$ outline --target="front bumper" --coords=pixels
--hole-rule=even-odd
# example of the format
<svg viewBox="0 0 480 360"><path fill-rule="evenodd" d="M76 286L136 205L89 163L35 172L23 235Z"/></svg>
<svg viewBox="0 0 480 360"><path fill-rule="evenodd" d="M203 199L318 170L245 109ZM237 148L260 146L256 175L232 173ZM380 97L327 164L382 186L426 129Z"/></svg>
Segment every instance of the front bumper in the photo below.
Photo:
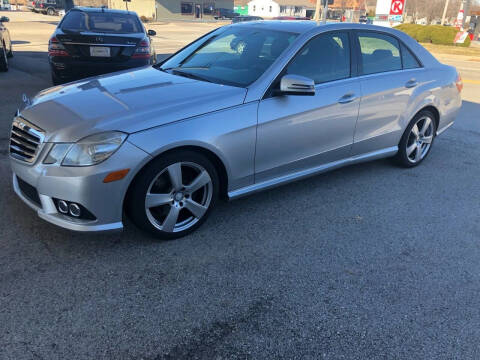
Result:
<svg viewBox="0 0 480 360"><path fill-rule="evenodd" d="M109 159L97 165L85 167L63 167L56 165L48 165L42 164L43 159L51 148L52 144L45 144L34 164L30 165L12 158L11 165L13 172L13 187L16 194L29 206L36 211L39 217L58 226L71 230L89 232L115 230L123 228L123 203L128 187L138 170L151 159L150 155L131 144L127 140ZM95 216L95 220L75 218L58 212L54 199L59 199L80 204ZM108 173L126 168L131 169L126 177L121 180L103 184L103 180ZM38 192L38 202L32 200L28 193L24 191L20 185L22 181Z"/></svg>

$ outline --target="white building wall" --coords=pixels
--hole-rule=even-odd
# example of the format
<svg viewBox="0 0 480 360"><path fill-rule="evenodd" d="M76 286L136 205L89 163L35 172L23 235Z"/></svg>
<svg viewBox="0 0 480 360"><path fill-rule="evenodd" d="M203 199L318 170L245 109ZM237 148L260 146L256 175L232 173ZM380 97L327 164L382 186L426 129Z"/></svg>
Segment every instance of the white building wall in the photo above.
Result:
<svg viewBox="0 0 480 360"><path fill-rule="evenodd" d="M254 16L259 16L265 18L271 18L280 16L280 7L275 1L271 0L253 0L248 3L248 14Z"/></svg>

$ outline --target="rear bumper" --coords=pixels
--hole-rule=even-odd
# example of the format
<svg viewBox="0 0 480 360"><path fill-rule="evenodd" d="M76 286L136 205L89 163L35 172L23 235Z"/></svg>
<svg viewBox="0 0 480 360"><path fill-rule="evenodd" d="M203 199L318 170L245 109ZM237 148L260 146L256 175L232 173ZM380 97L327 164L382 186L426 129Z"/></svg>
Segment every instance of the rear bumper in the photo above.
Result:
<svg viewBox="0 0 480 360"><path fill-rule="evenodd" d="M59 57L51 57L49 60L52 72L55 76L60 79L73 80L91 76L100 75L123 70L150 65L152 61L149 59L132 59L120 62L114 61L108 61L104 62L98 61L82 61Z"/></svg>

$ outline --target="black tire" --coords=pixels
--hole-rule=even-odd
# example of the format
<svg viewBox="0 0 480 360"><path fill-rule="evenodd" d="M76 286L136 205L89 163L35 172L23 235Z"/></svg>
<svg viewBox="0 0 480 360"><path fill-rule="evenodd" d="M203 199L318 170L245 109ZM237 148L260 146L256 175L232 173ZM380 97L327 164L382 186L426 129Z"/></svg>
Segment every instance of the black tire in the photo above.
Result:
<svg viewBox="0 0 480 360"><path fill-rule="evenodd" d="M7 52L5 44L4 43L2 47L0 50L0 71L5 72L7 72L9 68L8 65Z"/></svg>
<svg viewBox="0 0 480 360"><path fill-rule="evenodd" d="M55 15L55 10L52 8L48 8L46 12L47 15L51 16Z"/></svg>
<svg viewBox="0 0 480 360"><path fill-rule="evenodd" d="M7 52L7 57L10 58L14 57L13 56L13 48L11 42L10 44L10 49L8 53Z"/></svg>
<svg viewBox="0 0 480 360"><path fill-rule="evenodd" d="M431 111L427 110L423 110L416 114L407 127L404 133L398 146L399 150L394 159L398 165L404 167L409 168L417 166L425 160L429 154L433 146L436 134L437 126L436 117ZM412 132L413 127L422 119L427 117L427 118L431 119L432 125L432 139L430 145L425 153L421 159L417 161L413 162L409 157L407 153L408 142Z"/></svg>
<svg viewBox="0 0 480 360"><path fill-rule="evenodd" d="M130 187L126 202L126 213L136 226L157 238L167 240L179 238L185 236L194 231L203 224L209 215L218 198L220 185L217 171L215 167L209 159L201 153L186 150L182 150L162 155L155 159L144 168L136 177ZM180 162L196 164L206 170L211 180L211 199L209 203L208 208L201 218L197 219L190 227L184 230L173 232L169 232L163 231L154 225L149 219L145 205L146 196L150 186L160 173L169 166ZM173 205L161 205L167 207L167 211L173 207ZM186 172L182 170L182 175ZM187 210L187 216L190 212Z"/></svg>
<svg viewBox="0 0 480 360"><path fill-rule="evenodd" d="M51 77L52 83L54 86L61 85L65 83L66 82L59 77L52 71L51 73Z"/></svg>

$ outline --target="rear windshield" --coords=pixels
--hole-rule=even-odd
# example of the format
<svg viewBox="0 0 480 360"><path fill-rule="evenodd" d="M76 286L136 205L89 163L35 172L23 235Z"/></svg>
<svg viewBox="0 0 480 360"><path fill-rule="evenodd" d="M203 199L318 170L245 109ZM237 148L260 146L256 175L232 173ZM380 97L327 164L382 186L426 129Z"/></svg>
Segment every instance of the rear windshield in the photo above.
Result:
<svg viewBox="0 0 480 360"><path fill-rule="evenodd" d="M61 27L62 30L78 32L87 31L91 32L114 33L137 33L144 32L137 16L131 14L99 12L70 11L63 19Z"/></svg>

